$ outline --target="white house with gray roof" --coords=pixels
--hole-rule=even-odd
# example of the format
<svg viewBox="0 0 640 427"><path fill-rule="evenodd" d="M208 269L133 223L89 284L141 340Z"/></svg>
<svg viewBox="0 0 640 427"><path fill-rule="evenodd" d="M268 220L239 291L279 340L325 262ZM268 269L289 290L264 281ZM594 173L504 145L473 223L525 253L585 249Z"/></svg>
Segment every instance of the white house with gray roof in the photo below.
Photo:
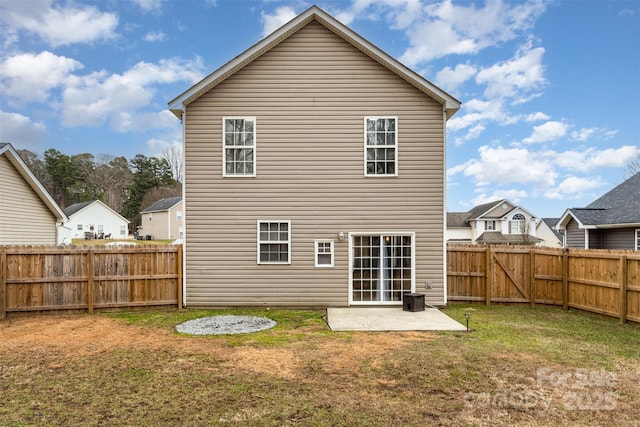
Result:
<svg viewBox="0 0 640 427"><path fill-rule="evenodd" d="M545 242L536 235L540 220L529 211L505 199L479 205L467 212L447 212L447 243L458 243L516 245L540 245Z"/></svg>
<svg viewBox="0 0 640 427"><path fill-rule="evenodd" d="M73 238L85 238L87 239L100 238L123 239L128 237L128 227L129 221L103 202L99 200L79 203L71 205L64 210L65 214L69 217L69 221L66 225L71 229L71 234Z"/></svg>
<svg viewBox="0 0 640 427"><path fill-rule="evenodd" d="M141 212L141 227L138 234L143 237L150 236L153 240L160 239L166 240L171 239L182 239L184 236L183 213L183 205L182 196L176 197L164 198L152 204Z"/></svg>
<svg viewBox="0 0 640 427"><path fill-rule="evenodd" d="M637 173L584 208L575 208L567 209L557 223L556 227L564 236L564 246L568 248L601 249L617 249L640 250L640 173Z"/></svg>

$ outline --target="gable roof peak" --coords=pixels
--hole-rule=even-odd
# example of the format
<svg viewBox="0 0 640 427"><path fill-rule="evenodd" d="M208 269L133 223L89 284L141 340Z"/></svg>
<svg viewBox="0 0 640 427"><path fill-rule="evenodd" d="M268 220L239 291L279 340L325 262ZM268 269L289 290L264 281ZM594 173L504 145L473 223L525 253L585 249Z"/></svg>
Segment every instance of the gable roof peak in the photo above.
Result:
<svg viewBox="0 0 640 427"><path fill-rule="evenodd" d="M410 69L362 37L314 4L308 9L288 22L224 65L204 78L168 103L169 110L181 120L187 105L225 80L229 77L291 36L312 21L316 21L398 76L414 86L443 105L448 120L460 107L460 101Z"/></svg>

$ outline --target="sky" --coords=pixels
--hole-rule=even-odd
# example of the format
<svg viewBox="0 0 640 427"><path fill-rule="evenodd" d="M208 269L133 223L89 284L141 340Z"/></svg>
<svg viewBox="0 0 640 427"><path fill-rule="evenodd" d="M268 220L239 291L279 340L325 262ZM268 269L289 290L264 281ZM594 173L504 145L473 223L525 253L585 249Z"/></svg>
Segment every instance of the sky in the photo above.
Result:
<svg viewBox="0 0 640 427"><path fill-rule="evenodd" d="M627 164L640 155L640 1L524 1L381 0L319 1L315 4L384 51L461 101L463 107L447 122L447 211L466 211L479 204L506 198L539 217L558 217L569 207L584 207L628 177ZM42 0L0 0L0 141L41 154L52 147L67 155L85 153L132 157L139 153L151 157L183 142L180 121L167 110L167 102L315 3L303 1L193 0L114 0L74 1Z"/></svg>

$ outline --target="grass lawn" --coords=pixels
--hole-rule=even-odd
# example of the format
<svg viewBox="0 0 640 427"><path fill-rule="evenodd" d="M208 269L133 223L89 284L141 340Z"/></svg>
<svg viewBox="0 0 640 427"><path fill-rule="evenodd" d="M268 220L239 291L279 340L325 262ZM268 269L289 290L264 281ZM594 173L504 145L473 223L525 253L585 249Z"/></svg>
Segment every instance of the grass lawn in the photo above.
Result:
<svg viewBox="0 0 640 427"><path fill-rule="evenodd" d="M14 318L0 322L0 425L66 425L196 426L203 425L307 426L542 425L636 425L640 415L640 327L587 314L550 307L484 306L472 306L471 332L329 332L321 310L223 310L145 311L79 315ZM229 336L187 336L176 333L174 327L185 320L217 314L250 314L273 318L279 326L263 332ZM466 305L453 305L444 311L463 324Z"/></svg>

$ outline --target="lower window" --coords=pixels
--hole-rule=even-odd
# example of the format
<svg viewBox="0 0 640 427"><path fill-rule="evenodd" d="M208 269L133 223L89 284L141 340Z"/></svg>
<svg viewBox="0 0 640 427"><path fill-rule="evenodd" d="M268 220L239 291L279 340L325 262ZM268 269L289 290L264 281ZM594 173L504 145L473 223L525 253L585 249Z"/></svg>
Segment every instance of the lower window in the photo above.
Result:
<svg viewBox="0 0 640 427"><path fill-rule="evenodd" d="M258 247L257 260L258 264L290 264L290 221L258 221Z"/></svg>
<svg viewBox="0 0 640 427"><path fill-rule="evenodd" d="M330 239L323 240L315 240L315 267L334 267L334 241Z"/></svg>
<svg viewBox="0 0 640 427"><path fill-rule="evenodd" d="M352 237L351 244L351 303L387 303L394 302L401 303L403 295L412 291L414 280L414 234L357 235Z"/></svg>

